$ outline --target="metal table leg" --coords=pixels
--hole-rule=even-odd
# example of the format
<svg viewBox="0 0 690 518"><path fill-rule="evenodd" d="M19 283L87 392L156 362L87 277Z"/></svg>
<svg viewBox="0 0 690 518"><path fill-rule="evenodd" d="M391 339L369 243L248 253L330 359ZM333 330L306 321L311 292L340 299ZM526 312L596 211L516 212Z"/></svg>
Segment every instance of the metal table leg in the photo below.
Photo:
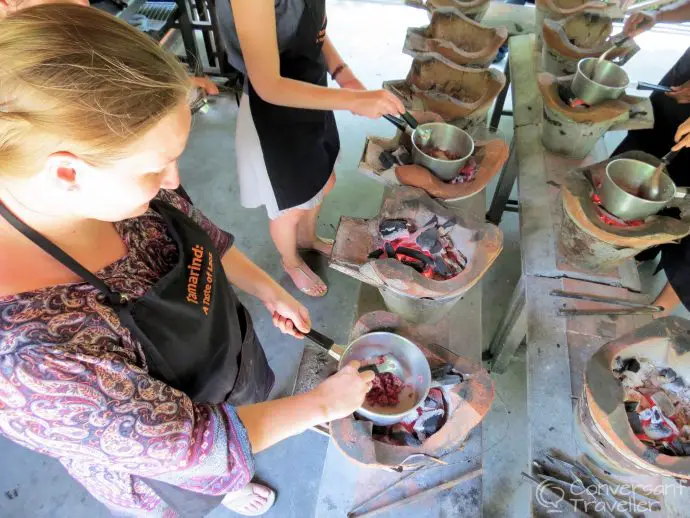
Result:
<svg viewBox="0 0 690 518"><path fill-rule="evenodd" d="M513 163L514 140L511 140L508 158L501 171L491 203L490 207L486 215L486 219L490 222L496 225L500 224L503 214L506 210L511 211L517 211L517 207L507 207L510 195L517 176L518 171L517 164Z"/></svg>
<svg viewBox="0 0 690 518"><path fill-rule="evenodd" d="M504 372L514 356L516 351L525 338L527 329L524 276L520 279L513 293L509 306L492 339L489 350L491 357L491 371L499 374Z"/></svg>
<svg viewBox="0 0 690 518"><path fill-rule="evenodd" d="M504 73L506 80L505 86L496 99L495 104L490 123L490 127L494 128L498 128L501 116L504 114L503 110L505 102L510 85L511 80L510 77L510 69L508 56L506 53L506 63L504 69Z"/></svg>

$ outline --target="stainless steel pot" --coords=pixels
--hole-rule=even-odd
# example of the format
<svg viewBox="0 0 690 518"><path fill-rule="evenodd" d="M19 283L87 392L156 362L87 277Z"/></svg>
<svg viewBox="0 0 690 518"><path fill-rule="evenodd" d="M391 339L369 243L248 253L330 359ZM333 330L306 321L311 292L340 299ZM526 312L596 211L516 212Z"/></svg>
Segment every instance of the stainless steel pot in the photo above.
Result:
<svg viewBox="0 0 690 518"><path fill-rule="evenodd" d="M427 168L436 176L442 180L447 182L457 177L459 171L474 152L474 141L468 133L457 127L450 124L434 122L418 125L415 119L408 113L405 113L402 120L388 115L383 117L404 132L411 131L412 157L414 163ZM442 160L433 157L423 151L426 146L432 146L459 155L457 160Z"/></svg>
<svg viewBox="0 0 690 518"><path fill-rule="evenodd" d="M657 167L642 161L631 159L614 159L607 165L605 174L602 180L602 184L598 191L602 206L610 213L626 221L644 219L658 212L668 205L675 198L685 198L688 191L684 188L677 188L675 184L667 174L662 173L659 188L659 199L653 201L637 196L641 186L651 177Z"/></svg>
<svg viewBox="0 0 690 518"><path fill-rule="evenodd" d="M609 61L604 61L598 65L599 70L597 74L599 81L595 82L592 78L594 71L597 66L598 58L586 58L579 61L576 72L572 80L571 87L573 94L584 102L589 105L596 105L608 100L614 100L619 98L623 94L630 83L628 75L623 68Z"/></svg>
<svg viewBox="0 0 690 518"><path fill-rule="evenodd" d="M400 422L403 418L412 413L427 397L431 383L431 374L428 362L424 354L413 342L402 336L389 332L374 332L363 335L355 340L346 347L335 344L332 340L317 332L311 332L305 335L319 345L327 349L330 355L339 360L338 369L342 368L352 360L366 361L379 356L389 354L393 355L398 362L402 373L401 377L409 388L401 393L401 404L390 409L369 406L365 403L356 413L378 425L386 426Z"/></svg>

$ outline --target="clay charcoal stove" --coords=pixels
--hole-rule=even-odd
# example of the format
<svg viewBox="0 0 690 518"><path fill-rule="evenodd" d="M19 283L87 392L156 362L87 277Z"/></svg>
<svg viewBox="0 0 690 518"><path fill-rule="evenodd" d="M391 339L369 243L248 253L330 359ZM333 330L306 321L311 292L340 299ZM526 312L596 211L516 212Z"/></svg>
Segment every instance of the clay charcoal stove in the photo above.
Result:
<svg viewBox="0 0 690 518"><path fill-rule="evenodd" d="M649 248L682 238L690 233L690 222L661 214L641 220L624 221L605 210L596 192L596 186L600 185L608 164L612 160L619 158L626 158L644 161L655 166L659 164L659 160L647 154L636 151L623 153L598 163L576 169L570 172L561 188L561 196L563 209L559 248L569 265L589 271L602 272L611 271L618 267L626 260ZM682 207L682 200L678 205Z"/></svg>
<svg viewBox="0 0 690 518"><path fill-rule="evenodd" d="M387 258L394 258L430 279L441 280L453 278L467 266L467 257L456 249L447 229L452 227L457 223L451 218L442 224L435 215L427 224L418 229L414 222L404 219L384 219L379 225L379 235L382 243L380 247L374 250L367 257L372 259Z"/></svg>
<svg viewBox="0 0 690 518"><path fill-rule="evenodd" d="M635 474L660 475L690 480L690 357L687 338L690 333L690 321L675 317L660 318L603 346L590 360L585 370L584 392L578 403L578 419L583 434L597 454L618 471Z"/></svg>
<svg viewBox="0 0 690 518"><path fill-rule="evenodd" d="M433 200L421 189L400 186L392 188L385 197L379 216L369 220L341 217L329 265L333 268L379 289L387 307L413 322L432 322L440 320L453 306L486 272L502 249L502 234L499 228L477 218L456 214Z"/></svg>
<svg viewBox="0 0 690 518"><path fill-rule="evenodd" d="M354 462L378 469L413 470L429 463L427 456L438 457L460 448L472 430L479 425L490 409L494 396L494 388L490 375L481 365L459 357L447 349L433 344L426 344L419 328L407 322L397 315L383 311L374 311L361 316L355 325L351 338L355 339L367 333L385 330L394 332L411 340L422 350L431 368L433 382L428 395L423 404L417 408L417 414L402 422L389 426L376 426L371 422L355 415L333 421L330 425L330 434L335 444L347 458Z"/></svg>

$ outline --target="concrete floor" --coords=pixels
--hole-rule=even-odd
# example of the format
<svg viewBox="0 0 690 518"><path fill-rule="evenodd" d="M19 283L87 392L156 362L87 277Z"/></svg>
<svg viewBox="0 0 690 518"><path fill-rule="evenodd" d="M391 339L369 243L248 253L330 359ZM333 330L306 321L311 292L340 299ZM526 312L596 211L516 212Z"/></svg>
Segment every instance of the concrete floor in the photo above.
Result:
<svg viewBox="0 0 690 518"><path fill-rule="evenodd" d="M347 340L357 292L357 282L325 267L324 261L317 263L330 288L327 298L317 301L298 294L280 268L279 260L268 235L266 215L264 209L246 210L240 206L234 159L234 135L236 108L233 99L219 98L210 113L197 117L188 147L181 160L182 181L197 205L221 226L235 233L237 245L309 307L315 327L328 332L338 341ZM426 25L426 14L391 0L352 1L328 0L329 34L345 59L369 88L378 88L383 80L405 77L411 60L401 52L406 27ZM495 376L497 399L484 424L485 465L493 466L484 477L485 517L524 518L516 511L528 496L529 487L521 482L519 472L527 468L526 433L526 386L524 354L520 353L505 375ZM0 516L4 518L97 518L109 516L108 511L67 475L57 462L24 449L0 437L0 457L7 468L0 471ZM275 507L266 516L270 518L312 518L328 439L309 431L257 455L257 475L280 493ZM383 187L355 172L366 134L393 135L393 129L387 122L366 120L347 113L337 113L342 145L337 187L324 206L319 228L323 236L333 237L340 214L369 217L377 214ZM520 273L518 216L507 212L501 225L504 235L504 251L482 281L485 347L502 315ZM254 316L257 329L277 378L275 396L291 392L303 344L281 335L272 326L263 307L247 297L241 297ZM687 37L645 35L639 39L644 51L627 66L646 81L657 81L689 44ZM654 293L664 281L662 277L651 278L651 266L643 267L645 286ZM512 119L504 116L500 127L509 139L512 135ZM229 511L218 509L209 516L217 518L236 516ZM622 136L609 135L606 139L611 151ZM494 186L488 188L489 200Z"/></svg>

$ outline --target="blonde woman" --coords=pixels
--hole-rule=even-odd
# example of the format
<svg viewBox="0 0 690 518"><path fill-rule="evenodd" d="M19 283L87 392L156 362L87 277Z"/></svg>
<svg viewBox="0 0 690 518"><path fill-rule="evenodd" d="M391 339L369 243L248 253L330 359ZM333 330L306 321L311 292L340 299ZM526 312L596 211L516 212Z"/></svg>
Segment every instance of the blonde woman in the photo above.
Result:
<svg viewBox="0 0 690 518"><path fill-rule="evenodd" d="M360 405L371 384L372 373L359 374L355 362L308 394L266 402L274 376L253 330L251 318L234 293L233 286L261 299L282 332L298 335L311 327L307 310L233 246L233 236L221 230L172 191L179 183L177 160L186 143L192 117L187 102L191 84L182 66L144 35L120 21L97 10L71 5L42 5L14 13L4 20L0 32L0 359L0 432L15 442L55 458L99 500L120 516L203 516L220 503L243 515L260 515L274 503L274 491L252 482L254 454L315 424L347 415Z"/></svg>
<svg viewBox="0 0 690 518"><path fill-rule="evenodd" d="M298 248L312 249L327 256L332 252L332 242L317 236L316 227L322 202L335 184L334 165L341 146L333 110L347 110L360 115L374 118L405 111L401 101L384 90L367 91L341 57L327 35L326 0L218 0L216 6L219 29L232 65L246 74L245 90L239 109L236 136L236 150L242 205L249 208L265 206L270 220L269 229L285 270L299 289L309 296L320 297L326 295L327 287L298 254ZM328 73L340 88L327 88Z"/></svg>

